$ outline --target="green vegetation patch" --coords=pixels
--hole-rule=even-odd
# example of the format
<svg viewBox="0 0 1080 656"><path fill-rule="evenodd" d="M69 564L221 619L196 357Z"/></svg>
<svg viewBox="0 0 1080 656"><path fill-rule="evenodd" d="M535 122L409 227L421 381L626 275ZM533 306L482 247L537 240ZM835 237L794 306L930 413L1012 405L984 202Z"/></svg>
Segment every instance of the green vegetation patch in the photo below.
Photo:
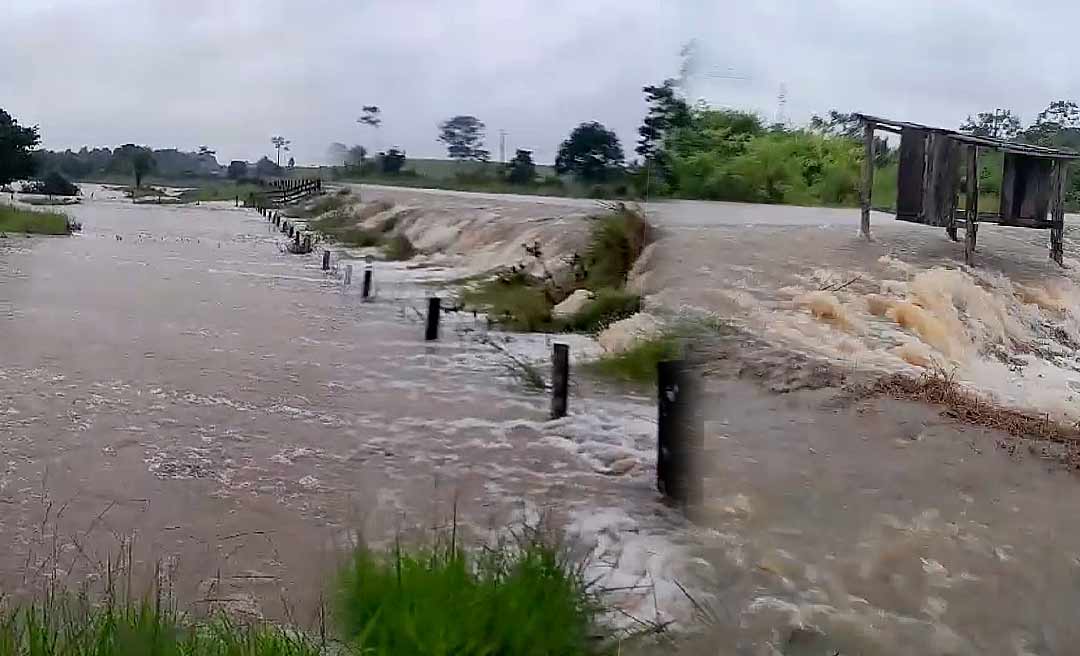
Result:
<svg viewBox="0 0 1080 656"><path fill-rule="evenodd" d="M53 235L65 235L70 233L74 224L70 222L68 216L60 212L24 209L8 205L0 205L0 231Z"/></svg>
<svg viewBox="0 0 1080 656"><path fill-rule="evenodd" d="M399 548L386 555L358 549L350 565L340 574L337 595L338 617L344 639L361 653L376 655L425 654L514 656L596 654L591 635L595 611L579 573L558 550L536 541L467 555L451 544L408 553Z"/></svg>
<svg viewBox="0 0 1080 656"><path fill-rule="evenodd" d="M628 317L640 311L641 300L639 295L619 289L604 288L598 291L595 298L579 312L562 323L567 330L596 333L605 328L612 323Z"/></svg>
<svg viewBox="0 0 1080 656"><path fill-rule="evenodd" d="M680 344L676 337L667 335L657 338L640 342L622 353L606 355L598 360L584 364L585 369L604 376L627 382L638 383L650 383L656 380L657 366L659 362L678 358L680 354Z"/></svg>
<svg viewBox="0 0 1080 656"><path fill-rule="evenodd" d="M552 331L557 328L552 319L553 302L539 279L520 272L485 281L465 291L460 299L468 307L484 310L491 319L509 329L532 332Z"/></svg>
<svg viewBox="0 0 1080 656"><path fill-rule="evenodd" d="M561 281L546 271L543 277L527 274L524 265L513 267L494 278L475 285L463 293L461 299L465 306L485 311L492 320L511 330L552 332L566 330L596 332L612 322L631 315L640 309L640 297L624 290L630 272L650 239L649 225L640 213L619 203L607 214L594 218L584 256L573 255L570 270ZM564 321L551 318L554 306L578 289L587 289L596 293L596 298L575 316ZM537 243L523 246L530 257L543 260Z"/></svg>
<svg viewBox="0 0 1080 656"><path fill-rule="evenodd" d="M238 196L242 202L247 199L250 194L263 192L264 189L254 184L221 183L201 186L195 189L188 189L181 193L180 198L186 202L234 201Z"/></svg>
<svg viewBox="0 0 1080 656"><path fill-rule="evenodd" d="M201 625L185 622L181 616L160 603L125 603L114 601L111 595L106 597L104 605L92 605L85 599L71 600L51 597L42 602L11 610L0 619L0 656L316 656L325 653L313 640L262 623L239 624L223 616Z"/></svg>
<svg viewBox="0 0 1080 656"><path fill-rule="evenodd" d="M407 260L412 258L416 253L416 249L410 240L403 234L399 233L391 236L385 239L382 247L384 255L388 260Z"/></svg>

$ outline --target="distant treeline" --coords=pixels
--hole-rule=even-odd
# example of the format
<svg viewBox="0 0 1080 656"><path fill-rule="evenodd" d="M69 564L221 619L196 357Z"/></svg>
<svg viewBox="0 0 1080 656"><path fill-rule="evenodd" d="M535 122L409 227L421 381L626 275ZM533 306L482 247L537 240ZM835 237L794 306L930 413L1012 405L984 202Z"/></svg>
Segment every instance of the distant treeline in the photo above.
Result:
<svg viewBox="0 0 1080 656"><path fill-rule="evenodd" d="M155 175L166 178L203 177L224 176L226 170L216 159L215 152L204 147L194 152L186 152L176 149L153 149L132 144L127 144L114 149L102 148L58 151L40 150L34 151L32 155L38 175L45 175L52 172L57 172L70 179L78 180L113 174L131 174L133 159L149 155L149 168Z"/></svg>

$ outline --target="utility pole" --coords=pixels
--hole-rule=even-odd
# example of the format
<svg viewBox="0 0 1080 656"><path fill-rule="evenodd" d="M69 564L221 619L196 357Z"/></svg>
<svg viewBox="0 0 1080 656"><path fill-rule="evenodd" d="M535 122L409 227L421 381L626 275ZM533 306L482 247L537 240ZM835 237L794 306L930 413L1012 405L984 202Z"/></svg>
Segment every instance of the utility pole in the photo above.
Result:
<svg viewBox="0 0 1080 656"><path fill-rule="evenodd" d="M500 163L505 164L506 162L505 156L506 130L500 128Z"/></svg>

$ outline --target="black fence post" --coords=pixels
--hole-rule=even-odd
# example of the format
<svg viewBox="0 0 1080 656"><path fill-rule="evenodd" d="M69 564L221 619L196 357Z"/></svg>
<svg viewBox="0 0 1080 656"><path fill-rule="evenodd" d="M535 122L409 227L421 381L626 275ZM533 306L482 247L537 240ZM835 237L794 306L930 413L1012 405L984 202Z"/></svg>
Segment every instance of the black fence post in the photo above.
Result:
<svg viewBox="0 0 1080 656"><path fill-rule="evenodd" d="M372 283L372 276L373 274L370 266L365 268L362 283L362 299L369 299Z"/></svg>
<svg viewBox="0 0 1080 656"><path fill-rule="evenodd" d="M704 425L698 408L696 383L682 360L659 362L657 366L658 384L658 424L657 487L661 493L683 508L700 505L703 500L703 483L701 473L701 459L703 455Z"/></svg>
<svg viewBox="0 0 1080 656"><path fill-rule="evenodd" d="M438 339L439 333L439 325L441 310L441 301L439 297L430 297L428 304L428 311L426 324L425 341L433 341Z"/></svg>
<svg viewBox="0 0 1080 656"><path fill-rule="evenodd" d="M301 235L298 229L294 231L294 241L295 247L298 252L300 251L301 241Z"/></svg>
<svg viewBox="0 0 1080 656"><path fill-rule="evenodd" d="M330 268L330 258L331 256L329 248L323 251L322 264L322 270L327 272Z"/></svg>
<svg viewBox="0 0 1080 656"><path fill-rule="evenodd" d="M553 348L552 399L551 404L551 419L558 419L566 416L568 404L569 352L569 344L561 343L554 343Z"/></svg>

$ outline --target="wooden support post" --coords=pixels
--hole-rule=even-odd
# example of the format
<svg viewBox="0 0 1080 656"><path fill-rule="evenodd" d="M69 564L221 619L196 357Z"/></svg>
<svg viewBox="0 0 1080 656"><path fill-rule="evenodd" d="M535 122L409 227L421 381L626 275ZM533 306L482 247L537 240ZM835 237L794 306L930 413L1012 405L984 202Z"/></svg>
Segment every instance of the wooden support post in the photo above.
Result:
<svg viewBox="0 0 1080 656"><path fill-rule="evenodd" d="M965 263L969 266L974 266L974 257L978 227L978 198L979 194L978 167L978 147L972 143L968 148L967 165L967 189L965 211Z"/></svg>
<svg viewBox="0 0 1080 656"><path fill-rule="evenodd" d="M430 341L437 340L439 335L439 326L441 310L441 300L437 297L430 297L428 304L428 309L425 336L425 340Z"/></svg>
<svg viewBox="0 0 1080 656"><path fill-rule="evenodd" d="M353 268L351 264L345 265L343 284L347 286L351 285L351 281Z"/></svg>
<svg viewBox="0 0 1080 656"><path fill-rule="evenodd" d="M322 270L327 272L330 268L330 262L331 254L329 249L325 249L323 253L322 262Z"/></svg>
<svg viewBox="0 0 1080 656"><path fill-rule="evenodd" d="M658 381L658 427L657 486L661 493L682 507L697 506L703 502L703 485L700 463L703 454L704 424L698 412L695 383L683 360L659 362L657 367Z"/></svg>
<svg viewBox="0 0 1080 656"><path fill-rule="evenodd" d="M312 237L309 233L304 236L304 247L303 249L305 253L309 253L313 250L312 247Z"/></svg>
<svg viewBox="0 0 1080 656"><path fill-rule="evenodd" d="M558 419L566 416L568 403L569 355L569 346L564 343L554 343L553 348L552 394L551 405L551 419Z"/></svg>
<svg viewBox="0 0 1080 656"><path fill-rule="evenodd" d="M370 295L372 283L372 278L373 272L370 266L365 268L362 283L362 299L368 299Z"/></svg>
<svg viewBox="0 0 1080 656"><path fill-rule="evenodd" d="M1059 265L1063 266L1064 203L1064 195L1066 187L1068 164L1067 160L1056 160L1052 190L1052 217L1050 236L1050 258Z"/></svg>
<svg viewBox="0 0 1080 656"><path fill-rule="evenodd" d="M302 249L300 247L301 245L301 235L298 229L294 233L294 240L295 248L298 252Z"/></svg>
<svg viewBox="0 0 1080 656"><path fill-rule="evenodd" d="M870 225L870 219L873 181L874 145L874 123L865 120L863 128L864 148L864 158L861 183L861 217L860 232L863 237L869 241L871 240Z"/></svg>

